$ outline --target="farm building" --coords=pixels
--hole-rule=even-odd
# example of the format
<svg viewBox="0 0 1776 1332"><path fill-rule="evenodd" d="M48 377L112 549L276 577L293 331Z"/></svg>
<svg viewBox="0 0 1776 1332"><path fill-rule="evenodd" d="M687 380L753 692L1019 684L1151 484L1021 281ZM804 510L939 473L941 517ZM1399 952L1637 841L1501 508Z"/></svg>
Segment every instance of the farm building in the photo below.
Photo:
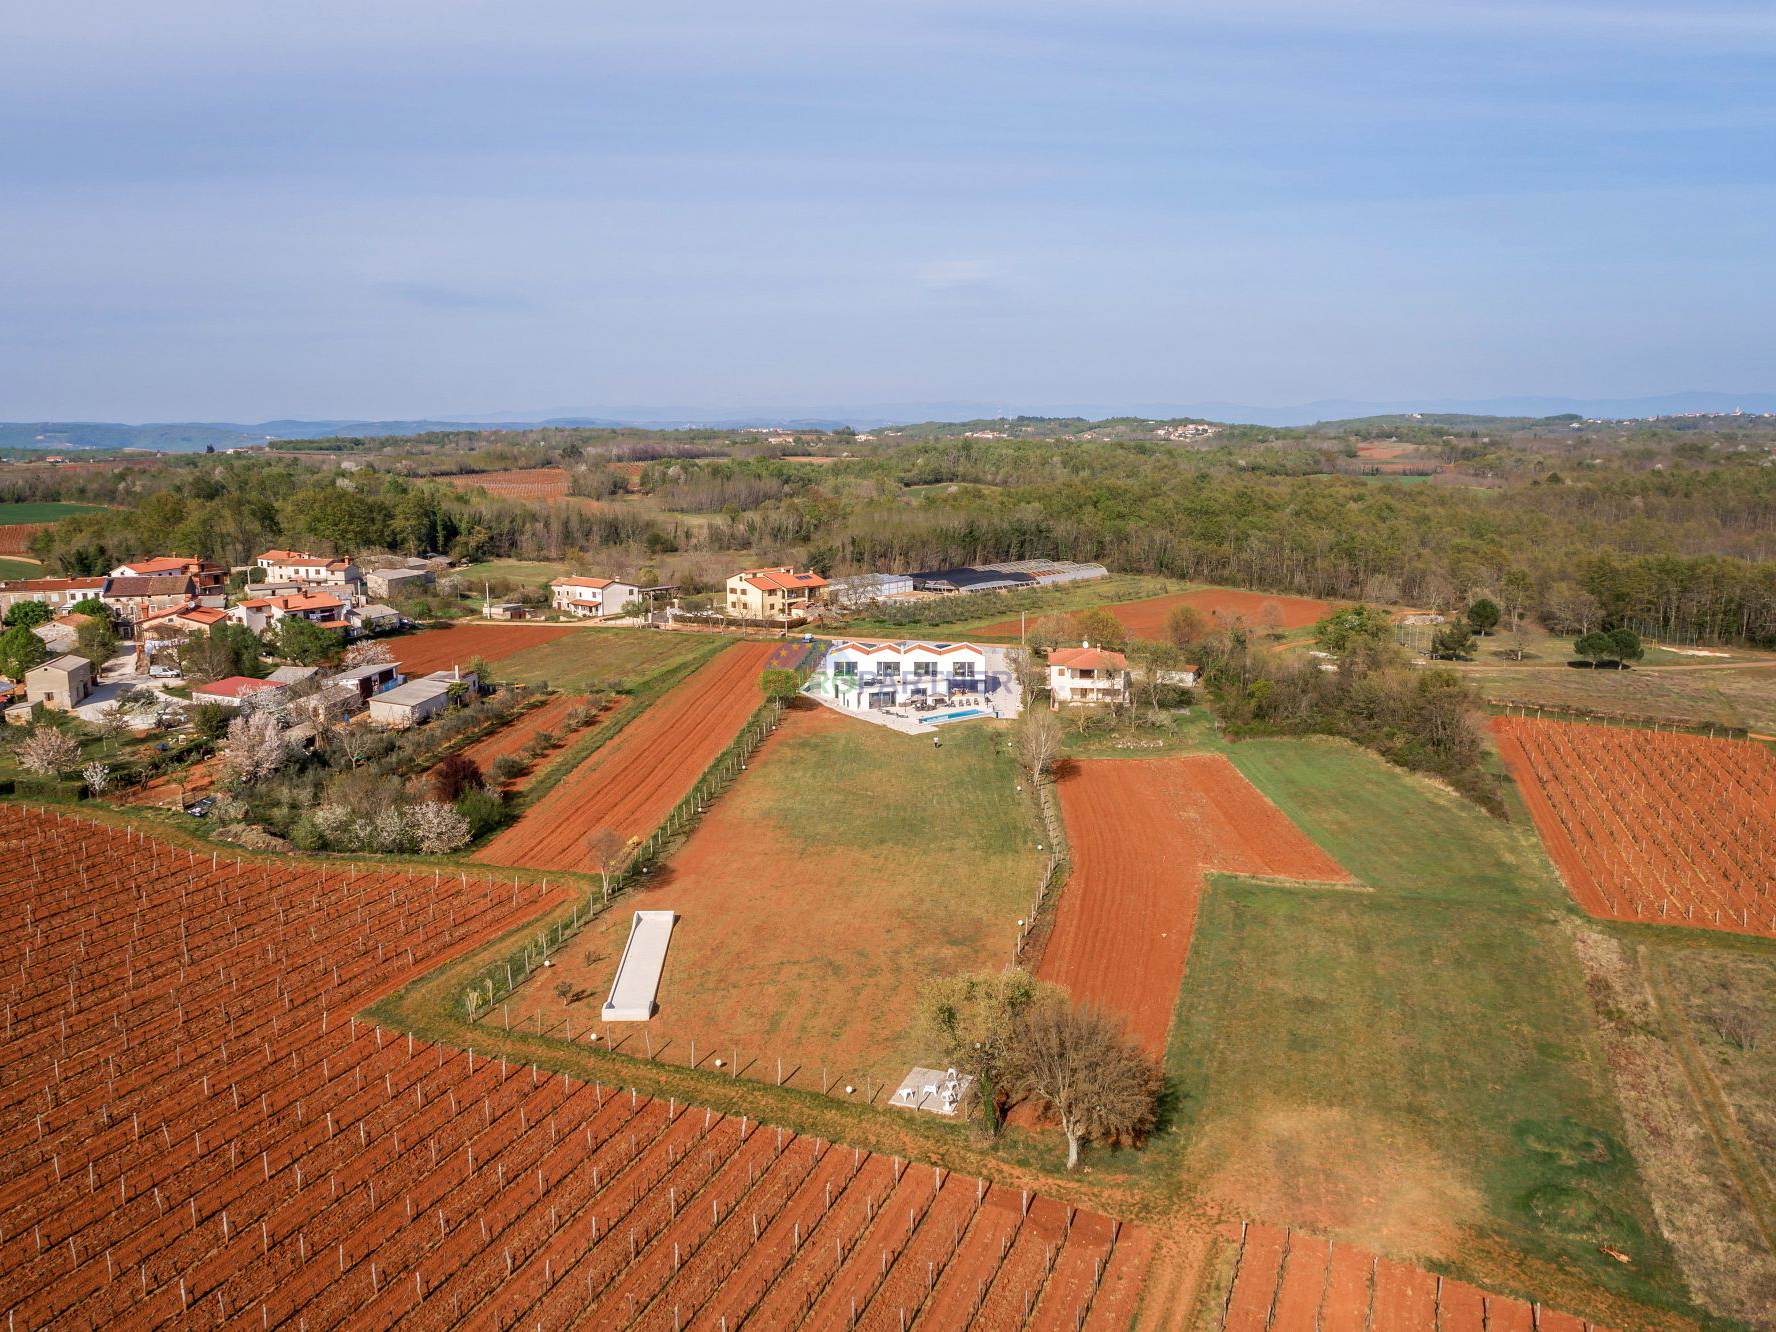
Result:
<svg viewBox="0 0 1776 1332"><path fill-rule="evenodd" d="M365 586L370 595L382 597L418 592L434 581L434 575L429 568L392 568L368 571L364 576Z"/></svg>
<svg viewBox="0 0 1776 1332"><path fill-rule="evenodd" d="M191 700L196 703L214 703L232 707L240 706L248 695L262 690L287 688L282 682L243 676L231 676L191 689Z"/></svg>
<svg viewBox="0 0 1776 1332"><path fill-rule="evenodd" d="M369 701L370 721L393 727L406 727L419 724L443 712L476 687L475 673L457 670L436 672L373 696Z"/></svg>
<svg viewBox="0 0 1776 1332"><path fill-rule="evenodd" d="M95 671L92 662L83 657L69 654L50 659L25 673L26 700L30 703L43 703L46 707L67 711L77 706L91 694L95 680Z"/></svg>
<svg viewBox="0 0 1776 1332"><path fill-rule="evenodd" d="M915 642L869 643L842 641L830 645L821 667L806 685L806 692L828 699L848 709L858 711L884 708L948 694L987 692L991 682L987 678L985 649L977 645Z"/></svg>
<svg viewBox="0 0 1776 1332"><path fill-rule="evenodd" d="M975 565L909 574L917 590L951 594L1010 590L1107 577L1109 572L1102 564L1036 559Z"/></svg>
<svg viewBox="0 0 1776 1332"><path fill-rule="evenodd" d="M828 585L827 600L840 608L854 608L895 597L905 596L915 591L912 576L903 574L870 573L849 576L832 580Z"/></svg>
<svg viewBox="0 0 1776 1332"><path fill-rule="evenodd" d="M356 690L361 701L367 702L372 696L395 687L402 683L404 678L398 665L392 663L372 663L344 669L329 676L328 684L347 685Z"/></svg>
<svg viewBox="0 0 1776 1332"><path fill-rule="evenodd" d="M774 567L745 570L727 579L725 605L729 615L755 619L785 619L805 613L810 605L823 598L827 580L810 571L797 571L791 566Z"/></svg>
<svg viewBox="0 0 1776 1332"><path fill-rule="evenodd" d="M346 610L346 619L353 629L365 633L398 628L403 622L403 617L393 607L379 603L369 603Z"/></svg>
<svg viewBox="0 0 1776 1332"><path fill-rule="evenodd" d="M668 595L676 590L676 585L643 586L621 580L598 577L571 576L553 580L550 585L555 609L583 618L611 617L622 614L625 607L633 603L650 604L657 598Z"/></svg>
<svg viewBox="0 0 1776 1332"><path fill-rule="evenodd" d="M1127 703L1129 696L1129 670L1126 656L1122 653L1093 647L1086 641L1077 648L1057 648L1048 655L1047 673L1052 706Z"/></svg>

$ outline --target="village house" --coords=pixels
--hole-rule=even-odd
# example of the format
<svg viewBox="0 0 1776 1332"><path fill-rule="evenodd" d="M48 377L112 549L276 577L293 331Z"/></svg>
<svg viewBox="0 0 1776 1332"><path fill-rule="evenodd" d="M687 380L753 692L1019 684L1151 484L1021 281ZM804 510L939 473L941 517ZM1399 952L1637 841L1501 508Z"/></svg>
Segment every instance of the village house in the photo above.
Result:
<svg viewBox="0 0 1776 1332"><path fill-rule="evenodd" d="M1052 706L1103 704L1126 704L1129 699L1129 671L1126 656L1122 653L1093 647L1086 641L1077 648L1057 648L1048 654L1047 673Z"/></svg>
<svg viewBox="0 0 1776 1332"><path fill-rule="evenodd" d="M19 602L30 601L41 602L58 611L86 599L99 598L104 590L106 579L103 575L82 577L32 579L0 581L0 614Z"/></svg>
<svg viewBox="0 0 1776 1332"><path fill-rule="evenodd" d="M555 609L582 618L606 618L620 615L631 605L648 606L657 598L676 591L676 585L645 586L617 579L583 576L571 576L551 580L552 602Z"/></svg>
<svg viewBox="0 0 1776 1332"><path fill-rule="evenodd" d="M116 576L106 579L100 598L118 620L130 628L160 612L197 607L196 584L191 575L183 573L158 573L138 576Z"/></svg>
<svg viewBox="0 0 1776 1332"><path fill-rule="evenodd" d="M419 592L434 582L434 576L430 568L416 568L399 567L367 571L363 577L368 595L379 597L386 597Z"/></svg>
<svg viewBox="0 0 1776 1332"><path fill-rule="evenodd" d="M237 604L228 611L228 619L259 632L274 626L287 616L296 616L326 628L345 631L351 627L346 617L349 602L321 592L305 591L299 593L250 599Z"/></svg>
<svg viewBox="0 0 1776 1332"><path fill-rule="evenodd" d="M256 562L265 575L261 581L272 584L291 582L303 587L320 586L332 589L355 590L363 585L364 577L361 570L349 559L320 556L307 552L273 549L258 555Z"/></svg>
<svg viewBox="0 0 1776 1332"><path fill-rule="evenodd" d="M986 678L986 650L975 644L910 642L870 643L841 641L829 646L820 668L810 680L806 690L851 710L881 709L939 696L985 694L993 683Z"/></svg>
<svg viewBox="0 0 1776 1332"><path fill-rule="evenodd" d="M32 704L41 703L54 710L69 711L78 706L93 692L96 675L93 663L83 657L68 654L51 658L25 673L26 702Z"/></svg>
<svg viewBox="0 0 1776 1332"><path fill-rule="evenodd" d="M190 557L172 556L139 560L120 565L110 571L110 577L145 577L175 575L186 575L192 579L195 595L205 604L222 605L225 596L228 570L220 564Z"/></svg>
<svg viewBox="0 0 1776 1332"><path fill-rule="evenodd" d="M373 663L347 668L332 674L328 679L328 685L345 685L355 690L361 702L366 702L375 695L398 686L405 680L397 663Z"/></svg>
<svg viewBox="0 0 1776 1332"><path fill-rule="evenodd" d="M828 580L810 571L797 571L791 566L774 567L745 570L729 578L726 585L726 608L729 615L743 618L785 620L806 614L809 607L822 598Z"/></svg>

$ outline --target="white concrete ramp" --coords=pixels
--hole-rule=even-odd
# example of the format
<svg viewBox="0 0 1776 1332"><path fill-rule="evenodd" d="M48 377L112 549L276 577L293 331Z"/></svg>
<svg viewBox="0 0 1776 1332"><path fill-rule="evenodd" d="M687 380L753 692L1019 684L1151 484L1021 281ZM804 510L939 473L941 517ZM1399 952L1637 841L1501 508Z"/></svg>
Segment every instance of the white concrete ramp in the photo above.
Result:
<svg viewBox="0 0 1776 1332"><path fill-rule="evenodd" d="M676 915L671 910L649 910L634 912L631 933L625 947L608 997L603 1006L603 1021L647 1021L656 1011L655 999Z"/></svg>

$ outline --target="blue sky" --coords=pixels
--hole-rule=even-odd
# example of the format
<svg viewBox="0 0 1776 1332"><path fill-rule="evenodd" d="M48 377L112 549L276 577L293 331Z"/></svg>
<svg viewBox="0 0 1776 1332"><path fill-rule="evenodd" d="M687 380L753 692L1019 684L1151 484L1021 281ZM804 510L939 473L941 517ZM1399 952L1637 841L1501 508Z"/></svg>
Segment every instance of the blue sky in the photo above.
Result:
<svg viewBox="0 0 1776 1332"><path fill-rule="evenodd" d="M1766 3L1495 3L1485 0L1174 3L606 4L590 0L310 0L283 6L224 0L19 0L0 8L0 419L150 419L445 415L645 405L758 409L938 401L1135 403L1568 394L1594 397L1776 388L1776 8Z"/></svg>

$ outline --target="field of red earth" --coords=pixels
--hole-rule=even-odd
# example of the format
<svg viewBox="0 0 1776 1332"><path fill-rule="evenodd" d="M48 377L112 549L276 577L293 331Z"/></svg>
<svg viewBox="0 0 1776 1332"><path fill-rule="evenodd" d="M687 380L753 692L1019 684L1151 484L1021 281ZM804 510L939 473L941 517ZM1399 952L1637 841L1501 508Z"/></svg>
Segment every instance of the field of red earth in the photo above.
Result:
<svg viewBox="0 0 1776 1332"><path fill-rule="evenodd" d="M1365 1250L1268 1225L1252 1223L1227 1228L1237 1253L1229 1287L1218 1302L1223 1312L1217 1326L1227 1332L1441 1332L1608 1332L1582 1319L1507 1296L1488 1293L1466 1283L1382 1258Z"/></svg>
<svg viewBox="0 0 1776 1332"><path fill-rule="evenodd" d="M565 469L558 467L539 468L454 475L444 478L456 488L466 490L478 487L497 497L534 501L566 499L570 476Z"/></svg>
<svg viewBox="0 0 1776 1332"><path fill-rule="evenodd" d="M1492 720L1500 751L1548 851L1581 908L1597 917L1687 925L1776 938L1776 754L1763 745L1742 741L1562 721L1501 717Z"/></svg>
<svg viewBox="0 0 1776 1332"><path fill-rule="evenodd" d="M351 1015L375 995L550 905L544 889L487 875L320 866L289 857L243 863L171 847L120 828L17 806L0 823L0 855L21 869L0 891L0 948L22 965L5 980L6 1078L0 1092L0 1289L9 1327L631 1327L642 1328L1027 1326L1058 1331L1127 1327L1152 1245L1148 1232L996 1184L734 1118L399 1035Z"/></svg>
<svg viewBox="0 0 1776 1332"><path fill-rule="evenodd" d="M451 628L427 630L387 641L405 676L414 677L457 666L466 667L476 656L493 663L520 652L578 631L572 626L513 623L455 625Z"/></svg>
<svg viewBox="0 0 1776 1332"><path fill-rule="evenodd" d="M585 732L585 728L571 732L564 730L567 715L587 702L584 695L565 694L553 697L523 713L509 723L456 752L475 763L485 774L493 762L501 757L517 755L540 733L546 731L556 735L564 745ZM534 775L534 771L518 778L514 785L522 787L526 776Z"/></svg>
<svg viewBox="0 0 1776 1332"><path fill-rule="evenodd" d="M1237 619L1253 630L1268 628L1274 612L1276 626L1286 631L1311 626L1335 609L1330 603L1311 599L1222 588L1202 588L1164 596L1102 606L1120 622L1131 637L1146 640L1164 640L1167 618L1178 606L1191 606L1213 626L1231 624ZM1021 622L1010 618L977 631L983 637L1018 637Z"/></svg>
<svg viewBox="0 0 1776 1332"><path fill-rule="evenodd" d="M1096 1003L1123 1020L1132 1036L1156 1056L1162 1056L1182 980L1207 873L1226 872L1321 882L1348 882L1349 876L1253 787L1224 756L1203 754L1151 759L1070 760L1057 785L1074 863L1036 972L1041 979L1065 985L1077 1001Z"/></svg>
<svg viewBox="0 0 1776 1332"><path fill-rule="evenodd" d="M584 838L595 829L613 828L627 837L647 836L659 824L735 737L763 701L758 675L776 647L769 643L741 642L727 648L663 697L489 843L477 858L488 863L568 870L591 869Z"/></svg>
<svg viewBox="0 0 1776 1332"><path fill-rule="evenodd" d="M12 524L0 526L0 555L29 555L29 543L36 534L54 525L50 523L32 523L28 524Z"/></svg>

